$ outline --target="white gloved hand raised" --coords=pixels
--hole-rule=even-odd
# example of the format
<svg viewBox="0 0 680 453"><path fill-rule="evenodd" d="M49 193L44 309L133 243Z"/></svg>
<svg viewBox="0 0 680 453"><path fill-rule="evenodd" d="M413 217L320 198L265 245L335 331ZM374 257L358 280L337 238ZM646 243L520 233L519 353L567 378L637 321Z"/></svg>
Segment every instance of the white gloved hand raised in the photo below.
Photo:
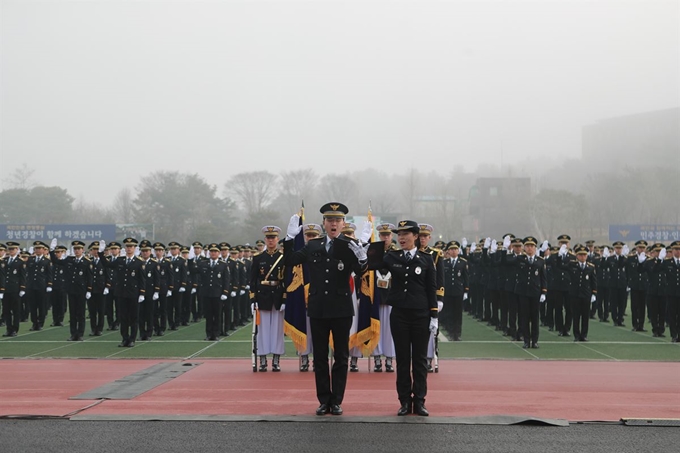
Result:
<svg viewBox="0 0 680 453"><path fill-rule="evenodd" d="M25 295L25 291L20 291L19 294L20 297L23 297Z"/></svg>
<svg viewBox="0 0 680 453"><path fill-rule="evenodd" d="M667 252L665 248L661 248L660 252L659 253L658 258L663 261L666 257L667 256Z"/></svg>
<svg viewBox="0 0 680 453"><path fill-rule="evenodd" d="M138 298L138 303L140 303L144 302L145 298L145 296L144 295L140 295Z"/></svg>
<svg viewBox="0 0 680 453"><path fill-rule="evenodd" d="M430 319L429 330L434 334L436 334L438 329L438 319L436 318L432 318Z"/></svg>
<svg viewBox="0 0 680 453"><path fill-rule="evenodd" d="M4 296L4 293L0 293L0 300L3 300Z"/></svg>
<svg viewBox="0 0 680 453"><path fill-rule="evenodd" d="M220 296L220 298L222 301L227 300L227 295L224 294Z"/></svg>
<svg viewBox="0 0 680 453"><path fill-rule="evenodd" d="M437 301L438 309L439 312L441 312L443 308L443 301Z"/></svg>
<svg viewBox="0 0 680 453"><path fill-rule="evenodd" d="M643 263L646 259L646 255L645 252L643 252L638 255L638 259L639 263Z"/></svg>
<svg viewBox="0 0 680 453"><path fill-rule="evenodd" d="M279 311L283 313L284 312L285 312L286 305L287 304L283 303L280 308Z"/></svg>
<svg viewBox="0 0 680 453"><path fill-rule="evenodd" d="M48 286L47 288L46 286L46 292L48 293L52 292L52 287Z"/></svg>
<svg viewBox="0 0 680 453"><path fill-rule="evenodd" d="M473 243L471 243L470 249L470 253L474 253L477 247L477 245L474 241Z"/></svg>
<svg viewBox="0 0 680 453"><path fill-rule="evenodd" d="M286 238L290 240L295 238L300 231L302 227L299 225L300 219L299 215L295 214L290 218L289 224L287 228L287 234Z"/></svg>
<svg viewBox="0 0 680 453"><path fill-rule="evenodd" d="M511 239L509 235L503 238L503 248L508 249L511 243Z"/></svg>
<svg viewBox="0 0 680 453"><path fill-rule="evenodd" d="M192 288L191 290L191 294L195 294L196 292L196 288Z"/></svg>
<svg viewBox="0 0 680 453"><path fill-rule="evenodd" d="M178 291L180 292L178 293L183 293L187 290L186 289L185 287L180 287Z"/></svg>
<svg viewBox="0 0 680 453"><path fill-rule="evenodd" d="M152 300L154 300L154 301L159 299L159 294L158 292L154 292L152 296Z"/></svg>
<svg viewBox="0 0 680 453"><path fill-rule="evenodd" d="M348 247L349 245L349 247L355 255L360 262L368 260L367 259L367 251L369 247L369 243L364 246L363 246L352 241L349 241Z"/></svg>
<svg viewBox="0 0 680 453"><path fill-rule="evenodd" d="M609 247L604 247L602 254L602 255L604 258L608 258L610 256L610 252L608 248Z"/></svg>
<svg viewBox="0 0 680 453"><path fill-rule="evenodd" d="M566 256L568 252L568 248L566 244L562 244L559 250L558 255L561 257Z"/></svg>
<svg viewBox="0 0 680 453"><path fill-rule="evenodd" d="M540 250L541 252L545 252L548 248L548 242L546 239L541 245Z"/></svg>
<svg viewBox="0 0 680 453"><path fill-rule="evenodd" d="M246 291L244 290L240 290L240 295L244 295Z"/></svg>
<svg viewBox="0 0 680 453"><path fill-rule="evenodd" d="M592 295L591 298L591 303L595 303L596 299L596 295Z"/></svg>
<svg viewBox="0 0 680 453"><path fill-rule="evenodd" d="M491 238L487 237L484 241L483 249L488 249L490 247L491 243Z"/></svg>
<svg viewBox="0 0 680 453"><path fill-rule="evenodd" d="M468 243L467 239L464 237L463 239L462 237L461 245L462 249L465 249L467 247Z"/></svg>
<svg viewBox="0 0 680 453"><path fill-rule="evenodd" d="M86 292L85 298L87 299L85 300L89 300L91 298L91 294L90 292Z"/></svg>
<svg viewBox="0 0 680 453"><path fill-rule="evenodd" d="M103 295L108 295L109 293L109 288L104 288L103 293Z"/></svg>
<svg viewBox="0 0 680 453"><path fill-rule="evenodd" d="M57 239L55 238L53 238L50 243L50 251L54 251L58 243Z"/></svg>
<svg viewBox="0 0 680 453"><path fill-rule="evenodd" d="M235 298L237 294L236 291L232 291L230 294L231 297L234 298Z"/></svg>
<svg viewBox="0 0 680 453"><path fill-rule="evenodd" d="M28 253L31 255L33 255L34 251L34 248L31 246L30 248L29 246Z"/></svg>
<svg viewBox="0 0 680 453"><path fill-rule="evenodd" d="M490 253L492 254L497 252L498 246L498 245L496 241L497 240L493 240L490 247L489 252Z"/></svg>
<svg viewBox="0 0 680 453"><path fill-rule="evenodd" d="M626 256L628 255L630 251L628 245L626 244L625 243L622 249L622 255Z"/></svg>
<svg viewBox="0 0 680 453"><path fill-rule="evenodd" d="M166 296L167 297L171 297L172 295L172 291L170 290L168 290Z"/></svg>
<svg viewBox="0 0 680 453"><path fill-rule="evenodd" d="M540 303L544 303L546 299L546 295L545 294L541 294L539 300Z"/></svg>
<svg viewBox="0 0 680 453"><path fill-rule="evenodd" d="M250 286L248 285L246 285L245 288L245 290L250 290Z"/></svg>
<svg viewBox="0 0 680 453"><path fill-rule="evenodd" d="M467 300L468 298L468 294L466 291L463 295L463 301Z"/></svg>
<svg viewBox="0 0 680 453"><path fill-rule="evenodd" d="M359 241L360 239L361 243L366 243L370 241L371 236L373 232L373 225L370 221L365 221L362 226L361 232L359 236Z"/></svg>
<svg viewBox="0 0 680 453"><path fill-rule="evenodd" d="M101 240L99 245L98 252L101 253L105 251L106 245L105 241Z"/></svg>

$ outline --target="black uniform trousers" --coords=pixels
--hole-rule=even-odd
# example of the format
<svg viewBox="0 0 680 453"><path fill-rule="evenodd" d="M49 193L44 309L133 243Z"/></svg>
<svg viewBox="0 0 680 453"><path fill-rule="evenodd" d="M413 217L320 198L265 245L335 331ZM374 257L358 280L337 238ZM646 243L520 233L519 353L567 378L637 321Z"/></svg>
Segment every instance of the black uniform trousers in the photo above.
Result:
<svg viewBox="0 0 680 453"><path fill-rule="evenodd" d="M493 289L489 291L490 303L491 313L490 318L488 322L497 327L500 323L499 318L499 314L501 310L501 303L500 290Z"/></svg>
<svg viewBox="0 0 680 453"><path fill-rule="evenodd" d="M220 336L221 330L220 322L222 310L222 301L219 296L215 297L202 297L203 303L203 307L205 311L206 329L206 338L216 338Z"/></svg>
<svg viewBox="0 0 680 453"><path fill-rule="evenodd" d="M668 316L668 323L671 337L677 339L680 335L680 296L667 296Z"/></svg>
<svg viewBox="0 0 680 453"><path fill-rule="evenodd" d="M473 311L473 315L478 319L483 319L484 297L484 290L482 285L476 284L472 285L470 295L472 299Z"/></svg>
<svg viewBox="0 0 680 453"><path fill-rule="evenodd" d="M573 296L571 300L573 319L573 335L576 340L583 340L587 338L589 325L590 311L590 297L577 297Z"/></svg>
<svg viewBox="0 0 680 453"><path fill-rule="evenodd" d="M233 309L233 314L230 327L233 329L240 323L241 313L241 302L245 294L243 295L239 295L234 299L232 303L230 303L231 307L230 313Z"/></svg>
<svg viewBox="0 0 680 453"><path fill-rule="evenodd" d="M138 331L139 305L137 297L120 297L118 298L120 309L119 315L120 325L120 331L124 343L134 342L136 340Z"/></svg>
<svg viewBox="0 0 680 453"><path fill-rule="evenodd" d="M69 293L68 296L69 313L70 321L70 331L71 337L77 338L79 337L83 337L85 329L85 319L86 297L85 293Z"/></svg>
<svg viewBox="0 0 680 453"><path fill-rule="evenodd" d="M564 335L568 334L572 324L572 314L569 291L551 290L550 293L553 303L555 329Z"/></svg>
<svg viewBox="0 0 680 453"><path fill-rule="evenodd" d="M185 293L181 293L177 290L173 292L171 297L167 299L167 303L166 307L167 311L167 321L170 329L176 329L178 325L182 323L181 314L182 301Z"/></svg>
<svg viewBox="0 0 680 453"><path fill-rule="evenodd" d="M240 323L244 325L247 324L249 315L250 315L249 302L249 294L247 291L244 296L242 296L240 304Z"/></svg>
<svg viewBox="0 0 680 453"><path fill-rule="evenodd" d="M120 321L120 299L115 296L111 293L106 296L106 313L107 323L110 329L115 329L119 325Z"/></svg>
<svg viewBox="0 0 680 453"><path fill-rule="evenodd" d="M91 331L94 333L103 331L106 301L105 300L106 296L100 293L101 294L91 294L91 298L87 302L88 309L90 320Z"/></svg>
<svg viewBox="0 0 680 453"><path fill-rule="evenodd" d="M482 321L490 322L492 317L492 303L491 305L492 300L491 291L487 289L485 289L484 294L484 313L482 319Z"/></svg>
<svg viewBox="0 0 680 453"><path fill-rule="evenodd" d="M538 342L539 334L539 296L518 296L519 314L519 320L520 328L525 345L531 341L533 345Z"/></svg>
<svg viewBox="0 0 680 453"><path fill-rule="evenodd" d="M508 335L514 339L519 341L519 332L517 327L519 307L519 297L516 293L512 292L508 292L508 297L507 301L508 305Z"/></svg>
<svg viewBox="0 0 680 453"><path fill-rule="evenodd" d="M154 325L153 325L155 333L165 332L167 328L167 306L168 302L173 297L169 298L167 296L167 291L161 291L158 300L154 301Z"/></svg>
<svg viewBox="0 0 680 453"><path fill-rule="evenodd" d="M52 306L52 315L53 325L63 323L64 317L67 294L64 290L54 289L51 294Z"/></svg>
<svg viewBox="0 0 680 453"><path fill-rule="evenodd" d="M424 404L427 391L427 350L430 334L429 327L430 319L429 312L425 310L416 310L393 307L390 316L390 325L395 347L397 372L396 385L399 401L403 404L409 404L413 401L417 404Z"/></svg>
<svg viewBox="0 0 680 453"><path fill-rule="evenodd" d="M647 306L653 333L660 335L665 332L666 310L666 296L653 294L647 294Z"/></svg>
<svg viewBox="0 0 680 453"><path fill-rule="evenodd" d="M139 332L141 339L146 339L152 337L153 334L154 312L155 301L152 300L153 293L147 293L143 302L139 304L138 311Z"/></svg>
<svg viewBox="0 0 680 453"><path fill-rule="evenodd" d="M542 324L546 325L549 329L554 329L555 325L554 308L554 298L553 298L550 290L548 290L545 303L543 305L545 308L545 317Z"/></svg>
<svg viewBox="0 0 680 453"><path fill-rule="evenodd" d="M645 290L641 290L631 289L631 308L632 328L638 330L642 330L644 326L645 318Z"/></svg>
<svg viewBox="0 0 680 453"><path fill-rule="evenodd" d="M232 314L232 305L236 305L232 303L232 298L228 296L228 299L224 301L220 301L221 305L220 319L219 323L220 327L220 334L224 335L228 334L228 331L232 329L233 325ZM207 305L206 306L206 319L208 315Z"/></svg>
<svg viewBox="0 0 680 453"><path fill-rule="evenodd" d="M310 324L314 354L315 380L318 401L322 404L341 404L343 400L347 381L349 352L349 333L352 322L352 317L340 317L336 318L310 318ZM329 344L329 336L332 332L334 346L333 353L334 361L332 370L329 370L328 356Z"/></svg>
<svg viewBox="0 0 680 453"><path fill-rule="evenodd" d="M612 320L615 325L619 325L623 323L623 318L625 311L627 303L627 296L628 296L626 288L610 288L609 291L610 304Z"/></svg>
<svg viewBox="0 0 680 453"><path fill-rule="evenodd" d="M30 319L34 329L41 328L44 326L47 306L47 294L45 289L28 290L23 298L28 298L30 307Z"/></svg>
<svg viewBox="0 0 680 453"><path fill-rule="evenodd" d="M598 285L598 291L596 303L597 305L597 316L600 321L608 321L610 311L609 306L609 289L610 288Z"/></svg>
<svg viewBox="0 0 680 453"><path fill-rule="evenodd" d="M508 331L509 305L508 301L512 294L512 293L501 289L500 294L501 304L501 308L500 325L499 323L500 330L507 334Z"/></svg>
<svg viewBox="0 0 680 453"><path fill-rule="evenodd" d="M22 310L21 299L18 292L5 292L2 302L2 307L5 318L6 327L9 334L18 332L22 315L21 310Z"/></svg>
<svg viewBox="0 0 680 453"><path fill-rule="evenodd" d="M445 326L453 338L460 338L462 333L463 307L464 303L463 299L463 295L457 295L453 296L444 296L444 303L445 311L450 311L449 315L451 322L450 326Z"/></svg>

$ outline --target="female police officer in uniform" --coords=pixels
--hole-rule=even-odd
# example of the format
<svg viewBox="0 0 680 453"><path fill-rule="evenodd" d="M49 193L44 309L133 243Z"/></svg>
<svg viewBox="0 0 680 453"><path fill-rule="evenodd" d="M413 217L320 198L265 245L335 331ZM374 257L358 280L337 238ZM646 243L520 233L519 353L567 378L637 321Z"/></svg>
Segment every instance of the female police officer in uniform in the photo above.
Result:
<svg viewBox="0 0 680 453"><path fill-rule="evenodd" d="M370 264L370 268L392 273L392 281L386 302L392 306L390 324L395 347L397 367L396 388L401 405L397 415L406 415L412 412L422 416L430 415L424 405L427 391L427 350L430 331L436 332L438 327L438 306L436 296L436 269L431 255L420 251L419 224L411 220L400 221L393 232L397 234L401 250L391 250L385 253L382 263Z"/></svg>

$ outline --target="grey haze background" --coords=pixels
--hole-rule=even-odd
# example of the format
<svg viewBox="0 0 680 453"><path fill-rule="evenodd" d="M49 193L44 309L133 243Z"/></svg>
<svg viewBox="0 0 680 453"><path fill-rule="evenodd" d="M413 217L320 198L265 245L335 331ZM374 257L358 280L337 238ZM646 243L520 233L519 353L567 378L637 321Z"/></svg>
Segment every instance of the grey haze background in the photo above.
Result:
<svg viewBox="0 0 680 453"><path fill-rule="evenodd" d="M134 186L148 173L158 169L196 172L219 187L235 172L265 169L276 172L299 168L301 160L321 174L350 171L370 165L390 173L405 173L413 166L447 173L457 164L472 172L482 164L524 160L538 167L581 155L581 127L602 118L678 106L679 102L679 7L677 1L407 2L346 1L202 1L2 1L2 144L0 163L5 187L10 172L24 163L35 169L32 177L41 184L65 187L74 197L109 204L120 189Z"/></svg>

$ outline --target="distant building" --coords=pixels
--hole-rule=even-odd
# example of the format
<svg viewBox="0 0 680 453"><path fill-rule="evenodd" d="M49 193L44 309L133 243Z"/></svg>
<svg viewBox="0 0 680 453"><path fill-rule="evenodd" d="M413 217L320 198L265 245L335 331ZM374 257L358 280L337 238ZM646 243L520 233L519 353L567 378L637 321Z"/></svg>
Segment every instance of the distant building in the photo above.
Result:
<svg viewBox="0 0 680 453"><path fill-rule="evenodd" d="M582 136L582 155L584 164L589 167L596 173L603 169L619 170L625 167L637 167L660 166L680 163L680 108L666 109L605 119L583 127Z"/></svg>
<svg viewBox="0 0 680 453"><path fill-rule="evenodd" d="M464 221L463 228L468 238L491 237L499 240L503 234L510 233L523 236L534 230L531 225L531 178L478 178L475 186L470 191L469 214Z"/></svg>

